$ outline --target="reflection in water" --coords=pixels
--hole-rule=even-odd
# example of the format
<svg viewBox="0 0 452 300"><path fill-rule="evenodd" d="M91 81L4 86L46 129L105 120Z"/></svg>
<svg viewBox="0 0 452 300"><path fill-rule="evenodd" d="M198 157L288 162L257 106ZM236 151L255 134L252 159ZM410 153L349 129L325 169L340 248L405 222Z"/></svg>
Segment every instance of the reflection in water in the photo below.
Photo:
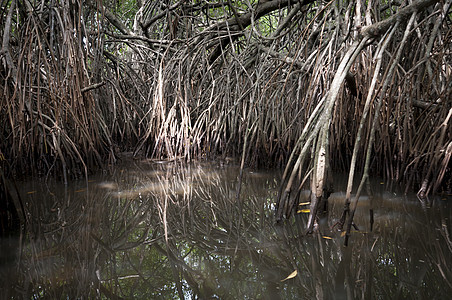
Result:
<svg viewBox="0 0 452 300"><path fill-rule="evenodd" d="M355 219L360 231L353 232L350 247L344 247L342 233L335 230L334 225L340 215L345 195L338 191L331 196L328 217L319 220L318 232L308 236L304 234L307 214L301 213L281 225L275 226L273 215L273 203L279 183L279 173L269 172L244 172L240 198L236 199L238 167L214 163L166 164L145 161L129 163L115 168L110 173L94 176L87 182L75 182L68 188L36 182L21 185L28 221L25 240L17 250L16 263L1 264L2 275L10 274L3 286L7 298L39 298L58 299L69 298L150 299L156 298L207 299L392 299L396 298L435 299L447 298L452 290L452 276L451 207L443 200L434 201L431 208L422 207L418 201L382 191L374 184L375 197L363 197ZM369 228L369 208L375 211L373 231ZM283 280L296 271L296 277ZM303 193L300 202L309 197Z"/></svg>

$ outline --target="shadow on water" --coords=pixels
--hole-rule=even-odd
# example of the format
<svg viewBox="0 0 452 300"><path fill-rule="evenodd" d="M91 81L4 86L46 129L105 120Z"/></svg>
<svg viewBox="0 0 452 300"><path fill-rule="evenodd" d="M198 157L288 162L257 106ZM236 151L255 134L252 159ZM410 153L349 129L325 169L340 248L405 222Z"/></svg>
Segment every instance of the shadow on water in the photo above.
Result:
<svg viewBox="0 0 452 300"><path fill-rule="evenodd" d="M307 214L301 213L279 226L274 223L274 206L280 175L276 172L244 172L240 199L236 198L238 167L217 163L162 163L150 161L133 161L91 178L86 182L74 182L68 187L36 181L22 183L20 192L25 206L27 222L25 242L19 244L13 261L8 264L9 276L3 280L7 298L50 299L98 298L119 299L325 299L446 299L452 291L452 277L451 206L444 200L433 201L431 207L421 205L419 201L384 191L381 187L372 199L375 223L372 233L368 227L369 198L363 197L355 220L362 231L352 233L351 245L344 247L342 234L333 228L340 215L345 195L339 191L331 196L328 218L319 221L318 232L308 236L304 235Z"/></svg>

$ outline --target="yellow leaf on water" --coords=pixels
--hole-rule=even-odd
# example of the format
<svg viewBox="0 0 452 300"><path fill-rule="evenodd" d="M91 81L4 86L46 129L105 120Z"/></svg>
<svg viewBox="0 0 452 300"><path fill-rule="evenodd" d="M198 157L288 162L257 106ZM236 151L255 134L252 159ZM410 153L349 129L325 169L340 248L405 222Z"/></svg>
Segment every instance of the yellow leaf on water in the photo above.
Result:
<svg viewBox="0 0 452 300"><path fill-rule="evenodd" d="M74 193L78 193L86 191L86 189L81 189L74 191Z"/></svg>
<svg viewBox="0 0 452 300"><path fill-rule="evenodd" d="M296 277L298 272L297 271L296 269L295 271L294 271L284 279L280 281L282 282L292 278Z"/></svg>
<svg viewBox="0 0 452 300"><path fill-rule="evenodd" d="M325 239L333 240L332 239L332 237L326 236L321 236Z"/></svg>
<svg viewBox="0 0 452 300"><path fill-rule="evenodd" d="M346 231L342 231L344 232L341 232L341 237L344 237L346 235Z"/></svg>
<svg viewBox="0 0 452 300"><path fill-rule="evenodd" d="M310 211L310 209L300 209L302 210L298 210L297 213L309 213Z"/></svg>
<svg viewBox="0 0 452 300"><path fill-rule="evenodd" d="M37 192L36 189L35 191L30 191L26 193L28 194L33 194Z"/></svg>
<svg viewBox="0 0 452 300"><path fill-rule="evenodd" d="M309 202L303 202L298 204L300 205L298 206L308 205L311 203Z"/></svg>

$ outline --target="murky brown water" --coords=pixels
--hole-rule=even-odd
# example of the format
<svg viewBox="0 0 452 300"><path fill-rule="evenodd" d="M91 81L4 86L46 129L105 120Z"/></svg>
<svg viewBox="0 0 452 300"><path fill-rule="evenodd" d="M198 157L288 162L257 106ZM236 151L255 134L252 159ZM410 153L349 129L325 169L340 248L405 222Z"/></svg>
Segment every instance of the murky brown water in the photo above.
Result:
<svg viewBox="0 0 452 300"><path fill-rule="evenodd" d="M2 297L9 299L65 299L86 298L123 299L370 299L447 299L452 293L452 256L451 199L436 198L424 205L416 197L405 197L377 181L372 184L374 198L362 197L355 220L361 231L353 232L349 247L344 247L341 233L332 228L340 215L345 195L338 187L344 187L343 176L336 176L336 192L330 197L329 216L319 221L319 234L304 235L307 214L302 213L281 225L275 225L273 208L280 178L280 172L245 170L240 197L237 199L238 167L221 162L184 164L147 161L131 161L83 181L73 182L66 188L62 185L37 180L21 184L20 190L30 225L19 240L2 240L0 262ZM369 230L369 207L375 210L374 231Z"/></svg>

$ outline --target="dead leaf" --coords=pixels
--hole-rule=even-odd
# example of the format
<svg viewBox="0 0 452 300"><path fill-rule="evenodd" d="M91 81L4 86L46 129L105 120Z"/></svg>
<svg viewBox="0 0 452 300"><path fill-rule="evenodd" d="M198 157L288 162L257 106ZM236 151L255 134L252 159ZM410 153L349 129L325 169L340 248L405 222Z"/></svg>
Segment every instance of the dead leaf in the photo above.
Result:
<svg viewBox="0 0 452 300"><path fill-rule="evenodd" d="M297 213L309 213L310 211L310 209L300 209L302 210L298 210Z"/></svg>
<svg viewBox="0 0 452 300"><path fill-rule="evenodd" d="M289 279L296 277L298 272L297 271L297 270L294 271L284 279L280 281L283 282Z"/></svg>

